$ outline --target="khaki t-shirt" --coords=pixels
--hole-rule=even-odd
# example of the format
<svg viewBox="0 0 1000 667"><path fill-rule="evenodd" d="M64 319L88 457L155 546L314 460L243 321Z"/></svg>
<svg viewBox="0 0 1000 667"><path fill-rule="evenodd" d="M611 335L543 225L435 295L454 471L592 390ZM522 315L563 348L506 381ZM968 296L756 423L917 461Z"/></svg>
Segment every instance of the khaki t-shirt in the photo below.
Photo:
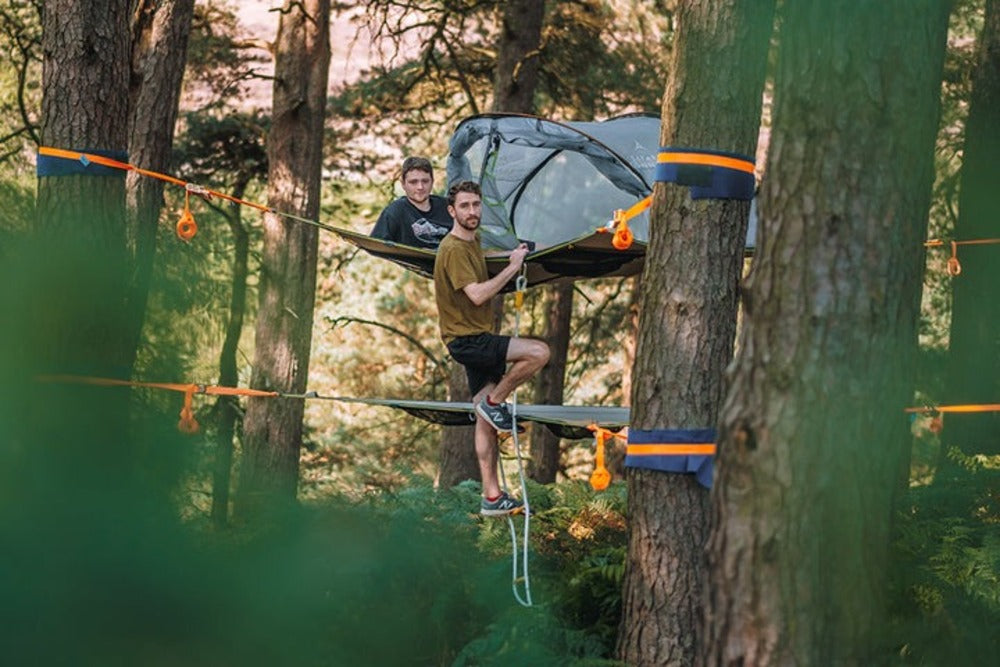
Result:
<svg viewBox="0 0 1000 667"><path fill-rule="evenodd" d="M439 314L439 324L442 338L446 344L457 337L492 332L492 309L489 301L479 306L474 305L463 290L464 286L488 280L486 261L477 238L473 241L465 241L449 233L442 241L437 252L434 268L435 295Z"/></svg>

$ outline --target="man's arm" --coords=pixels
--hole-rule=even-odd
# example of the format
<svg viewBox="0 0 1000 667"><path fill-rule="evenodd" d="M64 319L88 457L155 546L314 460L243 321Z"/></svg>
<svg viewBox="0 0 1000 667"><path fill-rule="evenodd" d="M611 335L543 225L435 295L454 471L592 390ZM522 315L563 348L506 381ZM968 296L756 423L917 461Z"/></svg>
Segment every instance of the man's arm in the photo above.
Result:
<svg viewBox="0 0 1000 667"><path fill-rule="evenodd" d="M515 277L520 270L528 250L526 244L522 244L511 252L509 263L496 275L486 281L468 284L462 288L469 299L477 306L481 305L496 296L511 279Z"/></svg>
<svg viewBox="0 0 1000 667"><path fill-rule="evenodd" d="M380 214L378 219L370 234L371 237L381 239L392 241L401 241L397 232L398 225L394 224L395 219L390 208L394 205L391 202Z"/></svg>

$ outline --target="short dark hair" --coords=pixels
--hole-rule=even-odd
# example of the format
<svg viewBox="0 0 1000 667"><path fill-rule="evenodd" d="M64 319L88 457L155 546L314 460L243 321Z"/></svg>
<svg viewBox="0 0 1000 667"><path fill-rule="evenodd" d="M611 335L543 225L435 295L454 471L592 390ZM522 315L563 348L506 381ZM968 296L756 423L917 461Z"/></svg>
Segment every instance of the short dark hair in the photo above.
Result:
<svg viewBox="0 0 1000 667"><path fill-rule="evenodd" d="M462 192L471 193L481 197L481 187L474 181L467 180L453 184L448 191L448 206L454 206L458 193Z"/></svg>
<svg viewBox="0 0 1000 667"><path fill-rule="evenodd" d="M427 158L416 156L412 156L406 158L403 162L401 172L401 179L405 179L407 173L413 170L418 170L426 172L433 177L433 169L431 163Z"/></svg>

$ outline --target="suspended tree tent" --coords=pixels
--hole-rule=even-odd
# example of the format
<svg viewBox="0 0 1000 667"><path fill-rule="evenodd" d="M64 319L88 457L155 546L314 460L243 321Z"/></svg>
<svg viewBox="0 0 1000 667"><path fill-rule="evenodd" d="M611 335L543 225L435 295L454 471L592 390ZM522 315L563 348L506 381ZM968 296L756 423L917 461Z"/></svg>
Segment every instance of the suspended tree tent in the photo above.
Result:
<svg viewBox="0 0 1000 667"><path fill-rule="evenodd" d="M526 258L528 286L555 280L635 275L642 270L648 239L649 217L646 211L628 221L635 240L629 249L621 250L612 247L612 234L597 231L606 227L617 209L625 210L651 194L659 149L660 120L655 116L638 114L591 122L559 122L531 116L508 114L487 114L470 117L459 124L451 138L447 163L447 184L470 179L482 185L484 206L480 234L491 276L506 266L508 253L522 240L535 245ZM428 277L433 273L434 251L406 246L351 232L342 236L371 253L390 260Z"/></svg>

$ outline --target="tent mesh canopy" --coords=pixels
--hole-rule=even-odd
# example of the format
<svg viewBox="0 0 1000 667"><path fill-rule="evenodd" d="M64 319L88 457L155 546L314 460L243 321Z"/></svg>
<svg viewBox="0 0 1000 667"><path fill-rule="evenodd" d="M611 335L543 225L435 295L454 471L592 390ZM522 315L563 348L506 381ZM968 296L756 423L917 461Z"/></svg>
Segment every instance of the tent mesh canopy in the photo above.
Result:
<svg viewBox="0 0 1000 667"><path fill-rule="evenodd" d="M518 240L535 242L537 249L558 245L585 236L610 222L616 209L626 209L651 193L659 146L660 119L649 115L628 115L597 122L559 122L524 115L490 114L470 117L458 126L450 142L447 166L448 184L470 179L480 183L483 191L483 211L480 229L483 248L509 250L517 246ZM644 242L648 240L648 213L643 213L628 222L637 240Z"/></svg>

